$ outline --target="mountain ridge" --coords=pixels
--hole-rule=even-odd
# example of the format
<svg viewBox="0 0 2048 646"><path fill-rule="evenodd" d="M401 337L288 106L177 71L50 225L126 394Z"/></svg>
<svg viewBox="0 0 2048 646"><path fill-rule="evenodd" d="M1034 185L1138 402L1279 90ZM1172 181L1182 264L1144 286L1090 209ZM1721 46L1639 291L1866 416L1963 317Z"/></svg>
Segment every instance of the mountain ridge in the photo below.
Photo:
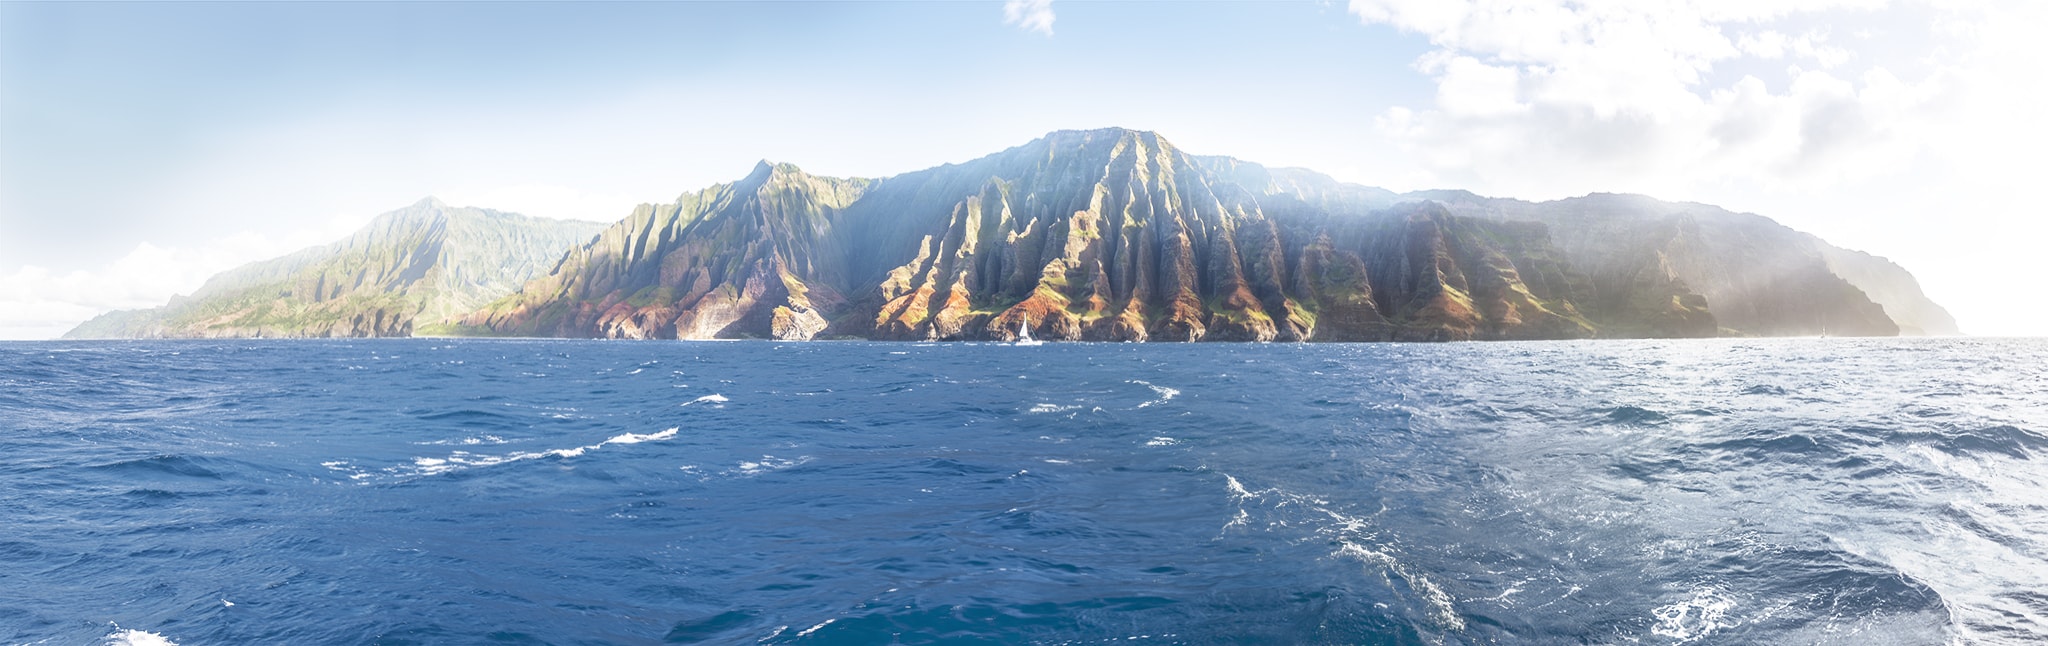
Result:
<svg viewBox="0 0 2048 646"><path fill-rule="evenodd" d="M613 338L850 338L1008 340L1023 323L1041 338L1074 340L1442 340L1746 334L1897 334L1901 328L1857 285L1827 267L1857 264L1864 283L1911 278L1895 265L1845 252L1767 219L1711 207L1608 194L1541 203L1489 198L1463 191L1394 192L1335 180L1306 169L1269 168L1229 157L1188 155L1155 133L1114 128L1062 131L980 158L878 179L812 176L793 165L761 163L746 179L651 208L666 225L629 246L618 224L547 278L462 320L465 333ZM1946 316L1914 286L1889 285L1891 299ZM737 253L724 267L708 264L720 248ZM1917 331L1953 332L1953 323L1915 327Z"/></svg>
<svg viewBox="0 0 2048 646"><path fill-rule="evenodd" d="M673 202L642 204L613 224L585 223L584 235L539 239L513 263L448 245L448 220L385 218L348 240L223 273L198 292L156 312L110 312L72 332L117 336L381 336L423 334L651 339L764 338L776 339L1011 340L1022 325L1046 339L1114 341L1417 341L1827 334L1831 335L1957 334L1954 318L1922 292L1910 272L1878 256L1840 248L1764 217L1700 204L1605 192L1539 203L1449 189L1402 193L1340 181L1309 169L1274 168L1225 156L1189 154L1154 132L1108 128L1060 131L981 157L878 179L815 176L792 164L761 160L739 180L681 193ZM461 211L429 198L392 214ZM267 321L251 313L261 302L301 314Z"/></svg>
<svg viewBox="0 0 2048 646"><path fill-rule="evenodd" d="M293 337L387 337L431 332L456 315L468 312L552 269L564 249L602 227L603 223L545 219L470 207L451 207L432 196L404 208L383 214L344 240L249 264L217 274L189 296L180 296L157 308L109 312L77 326L63 338Z"/></svg>

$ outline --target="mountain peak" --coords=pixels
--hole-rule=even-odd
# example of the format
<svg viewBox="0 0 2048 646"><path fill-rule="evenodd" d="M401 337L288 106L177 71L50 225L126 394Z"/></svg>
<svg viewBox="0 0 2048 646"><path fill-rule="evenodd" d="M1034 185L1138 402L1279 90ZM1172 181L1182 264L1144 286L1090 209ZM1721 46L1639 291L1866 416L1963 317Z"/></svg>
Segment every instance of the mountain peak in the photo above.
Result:
<svg viewBox="0 0 2048 646"><path fill-rule="evenodd" d="M766 182L776 178L807 175L804 171L794 164L773 162L764 159L759 161L742 182L746 184L757 184Z"/></svg>
<svg viewBox="0 0 2048 646"><path fill-rule="evenodd" d="M1040 139L1053 144L1085 143L1092 141L1133 139L1138 140L1159 142L1170 146L1166 139L1153 131L1132 129L1112 126L1101 128L1081 130L1073 129L1052 131Z"/></svg>
<svg viewBox="0 0 2048 646"><path fill-rule="evenodd" d="M1048 133L1047 137L1068 136L1107 137L1142 136L1159 137L1157 132L1146 130L1140 130L1115 126L1090 129L1068 129L1058 130Z"/></svg>
<svg viewBox="0 0 2048 646"><path fill-rule="evenodd" d="M981 158L877 180L811 175L791 164L759 159L744 179L683 196L676 205L644 206L595 237L564 235L520 252L518 263L459 254L509 248L498 242L478 243L483 225L541 224L425 198L408 209L387 214L349 240L222 279L197 297L227 304L260 287L255 307L223 320L214 309L185 306L147 321L109 320L92 330L152 334L216 334L215 320L230 321L224 333L326 335L405 334L414 319L485 334L631 338L773 338L1008 339L1023 324L1036 336L1101 340L1412 340L1712 336L1726 329L1753 334L1797 334L1817 328L1866 334L1897 334L1894 316L1920 321L1913 329L1951 332L1955 326L1896 265L1816 248L1817 240L1758 217L1607 193L1545 203L1489 198L1462 191L1422 191L1403 195L1342 182L1317 173L1185 153L1154 132L1111 127L1059 131ZM521 267L497 286L500 295L537 276L517 297L424 301L444 285L472 284L492 267ZM1699 225L1673 226L1677 210ZM259 317L269 328L235 323Z"/></svg>

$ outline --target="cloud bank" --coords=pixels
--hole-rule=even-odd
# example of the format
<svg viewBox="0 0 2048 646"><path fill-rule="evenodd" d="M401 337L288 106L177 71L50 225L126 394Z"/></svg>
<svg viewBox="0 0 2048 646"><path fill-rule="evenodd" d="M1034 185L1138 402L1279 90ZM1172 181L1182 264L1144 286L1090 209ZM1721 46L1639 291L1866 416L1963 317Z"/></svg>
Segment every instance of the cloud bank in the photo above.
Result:
<svg viewBox="0 0 2048 646"><path fill-rule="evenodd" d="M148 308L163 305L174 295L191 293L213 275L255 259L269 258L339 238L334 226L278 239L251 233L239 234L192 247L162 247L145 241L111 264L94 270L55 271L36 265L21 266L9 274L0 274L0 339L54 339L86 319L111 310Z"/></svg>
<svg viewBox="0 0 2048 646"><path fill-rule="evenodd" d="M1863 178L1896 167L1926 145L1931 123L1942 120L1958 80L1946 69L1863 54L1892 39L1915 37L1906 25L1890 24L1891 33L1839 33L1831 25L1865 16L1884 3L1867 0L1813 0L1778 2L1451 0L1351 0L1348 10L1367 25L1385 25L1426 38L1435 48L1412 64L1436 83L1433 105L1392 108L1376 116L1376 124L1442 181L1511 194L1554 196L1592 189L1673 192L1710 182L1819 185ZM1892 69L1895 64L1925 68L1907 79Z"/></svg>
<svg viewBox="0 0 2048 646"><path fill-rule="evenodd" d="M2048 171L2048 123L2037 112L2048 99L2048 43L2048 3L2013 0L1566 1L1492 0L1350 0L1349 14L1369 27L1389 28L1427 40L1429 50L1409 63L1430 81L1433 97L1373 112L1368 119L1415 171L1401 180L1408 188L1453 187L1530 199L1549 199L1599 191L1637 192L1763 213L1847 247L1876 251L1901 262L1975 334L2044 334L2048 305L2011 295L2011 277L2030 275L2048 222L2031 216L2030 188Z"/></svg>

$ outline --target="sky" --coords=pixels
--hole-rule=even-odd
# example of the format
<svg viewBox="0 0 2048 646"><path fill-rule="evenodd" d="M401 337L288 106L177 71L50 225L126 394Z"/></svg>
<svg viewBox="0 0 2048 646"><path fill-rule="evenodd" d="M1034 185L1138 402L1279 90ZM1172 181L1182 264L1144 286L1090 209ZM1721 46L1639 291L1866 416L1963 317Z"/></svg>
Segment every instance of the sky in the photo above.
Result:
<svg viewBox="0 0 2048 646"><path fill-rule="evenodd" d="M879 177L987 155L1056 130L1116 126L1157 131L1186 151L1317 170L1342 180L1400 190L1451 188L1538 201L1601 192L1633 192L1748 211L1900 263L1974 335L2048 335L2048 301L2029 292L2047 225L2027 194L2047 172L2048 129L2038 113L2048 102L2048 3L2019 1L1747 0L1356 0L1345 2L1010 2L256 3L0 3L0 338L50 338L103 311L159 305L224 269L332 240L422 197L547 217L614 221L645 204L744 176L759 159L793 163L820 175Z"/></svg>

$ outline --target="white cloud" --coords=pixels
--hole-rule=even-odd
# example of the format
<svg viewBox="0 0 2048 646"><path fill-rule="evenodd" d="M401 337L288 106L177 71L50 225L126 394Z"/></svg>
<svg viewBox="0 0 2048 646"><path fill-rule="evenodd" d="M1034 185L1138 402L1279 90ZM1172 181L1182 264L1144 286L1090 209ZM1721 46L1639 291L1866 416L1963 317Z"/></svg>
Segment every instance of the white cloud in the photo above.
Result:
<svg viewBox="0 0 2048 646"><path fill-rule="evenodd" d="M1006 0L1003 7L1005 24L1013 25L1025 30L1038 32L1046 36L1053 36L1052 27L1056 17L1051 7L1052 0Z"/></svg>
<svg viewBox="0 0 2048 646"><path fill-rule="evenodd" d="M189 295L215 274L248 263L278 257L297 250L341 240L368 223L372 216L365 213L333 216L320 223L277 236L248 231L192 245L163 246L143 241L117 260L98 268L62 271L35 265L17 266L11 274L0 274L0 339L45 339L57 337L85 320L112 310L148 308L162 305L175 295ZM523 184L494 186L459 186L433 192L443 201L458 206L474 206L543 217L609 221L628 213L638 201L623 196L592 193L555 185Z"/></svg>
<svg viewBox="0 0 2048 646"><path fill-rule="evenodd" d="M1757 33L1741 35L1738 42L1738 47L1745 53L1764 59L1778 59L1784 56L1790 40L1786 35L1772 30L1765 30Z"/></svg>
<svg viewBox="0 0 2048 646"><path fill-rule="evenodd" d="M1900 132L1942 117L1935 108L1947 78L1934 72L1908 82L1873 62L1854 75L1841 72L1857 53L1830 43L1828 30L1814 29L1790 37L1772 22L1834 10L1870 8L1866 0L1748 3L1492 0L1352 0L1349 10L1362 20L1421 34L1439 49L1415 61L1415 68L1437 81L1435 105L1402 107L1379 116L1385 132L1410 149L1443 180L1522 195L1555 195L1596 190L1673 191L1694 183L1735 178L1773 183L1834 181L1873 170L1864 160L1903 158L1925 142ZM1715 76L1717 66L1744 59L1789 61L1782 78L1769 83L1753 74Z"/></svg>
<svg viewBox="0 0 2048 646"><path fill-rule="evenodd" d="M110 264L91 270L56 271L35 265L19 266L11 274L0 274L0 339L52 339L91 317L111 310L146 308L165 304L173 295L190 294L216 273L247 263L280 256L291 251L336 240L367 222L364 218L337 217L322 226L279 238L244 232L196 246L165 248L144 241Z"/></svg>
<svg viewBox="0 0 2048 646"><path fill-rule="evenodd" d="M1481 117L1495 117L1524 112L1530 107L1519 99L1520 78L1515 68L1489 65L1467 56L1456 56L1435 67L1439 79L1437 103L1448 110Z"/></svg>
<svg viewBox="0 0 2048 646"><path fill-rule="evenodd" d="M1364 23L1386 25L1424 37L1435 49L1412 62L1437 88L1432 102L1387 108L1370 121L1418 169L1407 185L1458 187L1491 194L1544 199L1601 191L1630 191L1760 212L1849 247L1869 250L1901 262L1974 333L2048 334L2048 306L2010 295L2021 290L2048 224L2031 216L2027 189L2048 173L2048 123L2035 114L2048 97L2048 55L2039 34L2048 29L2048 3L2019 0L1796 0L1697 2L1690 0L1352 0L1349 11Z"/></svg>

